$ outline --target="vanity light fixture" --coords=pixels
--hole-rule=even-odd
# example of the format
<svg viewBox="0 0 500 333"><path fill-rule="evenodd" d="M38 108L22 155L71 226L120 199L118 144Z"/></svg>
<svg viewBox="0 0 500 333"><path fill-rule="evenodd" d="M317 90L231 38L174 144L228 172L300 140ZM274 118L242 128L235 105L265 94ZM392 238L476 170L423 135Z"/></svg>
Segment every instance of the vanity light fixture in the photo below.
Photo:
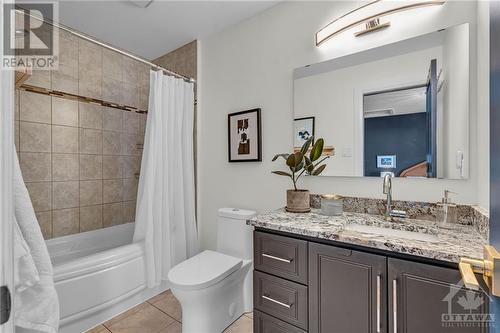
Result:
<svg viewBox="0 0 500 333"><path fill-rule="evenodd" d="M355 33L355 36L359 36L385 28L390 27L390 22L381 22L382 17L399 12L429 6L443 5L447 0L405 0L401 1L387 0L376 0L370 2L347 13L333 21L316 33L316 47L335 36L343 32L360 25L365 24L365 29Z"/></svg>

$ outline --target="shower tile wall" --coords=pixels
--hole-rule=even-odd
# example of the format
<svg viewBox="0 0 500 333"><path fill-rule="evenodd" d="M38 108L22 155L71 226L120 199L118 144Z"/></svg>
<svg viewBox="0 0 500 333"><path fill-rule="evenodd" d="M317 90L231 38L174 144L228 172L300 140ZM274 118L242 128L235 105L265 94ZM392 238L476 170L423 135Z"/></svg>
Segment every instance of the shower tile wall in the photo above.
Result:
<svg viewBox="0 0 500 333"><path fill-rule="evenodd" d="M16 144L24 179L45 239L97 229L134 221L138 181L146 119L146 115L107 107L24 91L16 91ZM36 71L26 84L137 107L143 110L147 109L149 85L149 66L102 48L61 31L60 52L60 66L58 71Z"/></svg>

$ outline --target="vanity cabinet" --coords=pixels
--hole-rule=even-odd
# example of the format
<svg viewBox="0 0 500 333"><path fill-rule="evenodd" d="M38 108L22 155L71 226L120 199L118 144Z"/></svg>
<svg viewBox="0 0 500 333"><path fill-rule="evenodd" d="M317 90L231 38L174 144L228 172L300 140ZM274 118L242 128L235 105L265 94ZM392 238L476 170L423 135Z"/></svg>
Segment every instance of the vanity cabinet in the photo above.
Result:
<svg viewBox="0 0 500 333"><path fill-rule="evenodd" d="M254 258L255 262L254 283L254 333L305 332L328 333L488 333L488 328L483 323L465 321L452 315L474 314L488 314L489 299L485 292L466 290L461 285L461 277L458 269L444 267L437 262L433 265L411 260L393 258L390 252L371 253L369 249L350 249L348 245L340 247L308 240L259 231L254 232Z"/></svg>
<svg viewBox="0 0 500 333"><path fill-rule="evenodd" d="M461 287L461 276L458 270L391 258L388 258L388 264L389 320L390 333L396 333L400 332L413 333L431 332L436 333L485 333L489 330L477 322L469 322L466 328L463 321L453 322L453 314L470 314L474 315L487 314L489 299L485 292L468 290ZM482 277L478 277L478 281L483 282ZM482 289L487 290L484 283Z"/></svg>
<svg viewBox="0 0 500 333"><path fill-rule="evenodd" d="M333 246L314 243L310 242L309 247L309 332L322 333L340 332L345 333L374 332L386 332L386 266L387 258L383 256L350 250Z"/></svg>

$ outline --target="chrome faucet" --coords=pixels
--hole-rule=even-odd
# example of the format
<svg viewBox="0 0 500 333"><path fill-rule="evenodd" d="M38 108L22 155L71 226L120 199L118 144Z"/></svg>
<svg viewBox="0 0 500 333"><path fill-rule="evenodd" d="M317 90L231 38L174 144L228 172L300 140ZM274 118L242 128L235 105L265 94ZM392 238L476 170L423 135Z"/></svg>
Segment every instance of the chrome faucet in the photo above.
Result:
<svg viewBox="0 0 500 333"><path fill-rule="evenodd" d="M392 207L392 176L388 173L384 175L383 182L383 193L387 195L386 200L386 210L384 216L387 221L391 221L393 217L406 218L406 212L401 210L393 210Z"/></svg>

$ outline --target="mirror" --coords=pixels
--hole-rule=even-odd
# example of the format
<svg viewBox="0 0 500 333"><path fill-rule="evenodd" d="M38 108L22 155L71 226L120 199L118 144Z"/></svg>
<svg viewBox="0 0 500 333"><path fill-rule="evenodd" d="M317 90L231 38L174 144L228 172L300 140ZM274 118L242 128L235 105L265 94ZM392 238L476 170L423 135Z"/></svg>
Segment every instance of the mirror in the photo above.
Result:
<svg viewBox="0 0 500 333"><path fill-rule="evenodd" d="M468 23L350 55L299 68L294 71L294 146L299 147L311 135L324 138L327 145L333 146L334 154L329 160L323 176L379 177L389 173L395 177L462 179L468 178L469 140L469 29Z"/></svg>

